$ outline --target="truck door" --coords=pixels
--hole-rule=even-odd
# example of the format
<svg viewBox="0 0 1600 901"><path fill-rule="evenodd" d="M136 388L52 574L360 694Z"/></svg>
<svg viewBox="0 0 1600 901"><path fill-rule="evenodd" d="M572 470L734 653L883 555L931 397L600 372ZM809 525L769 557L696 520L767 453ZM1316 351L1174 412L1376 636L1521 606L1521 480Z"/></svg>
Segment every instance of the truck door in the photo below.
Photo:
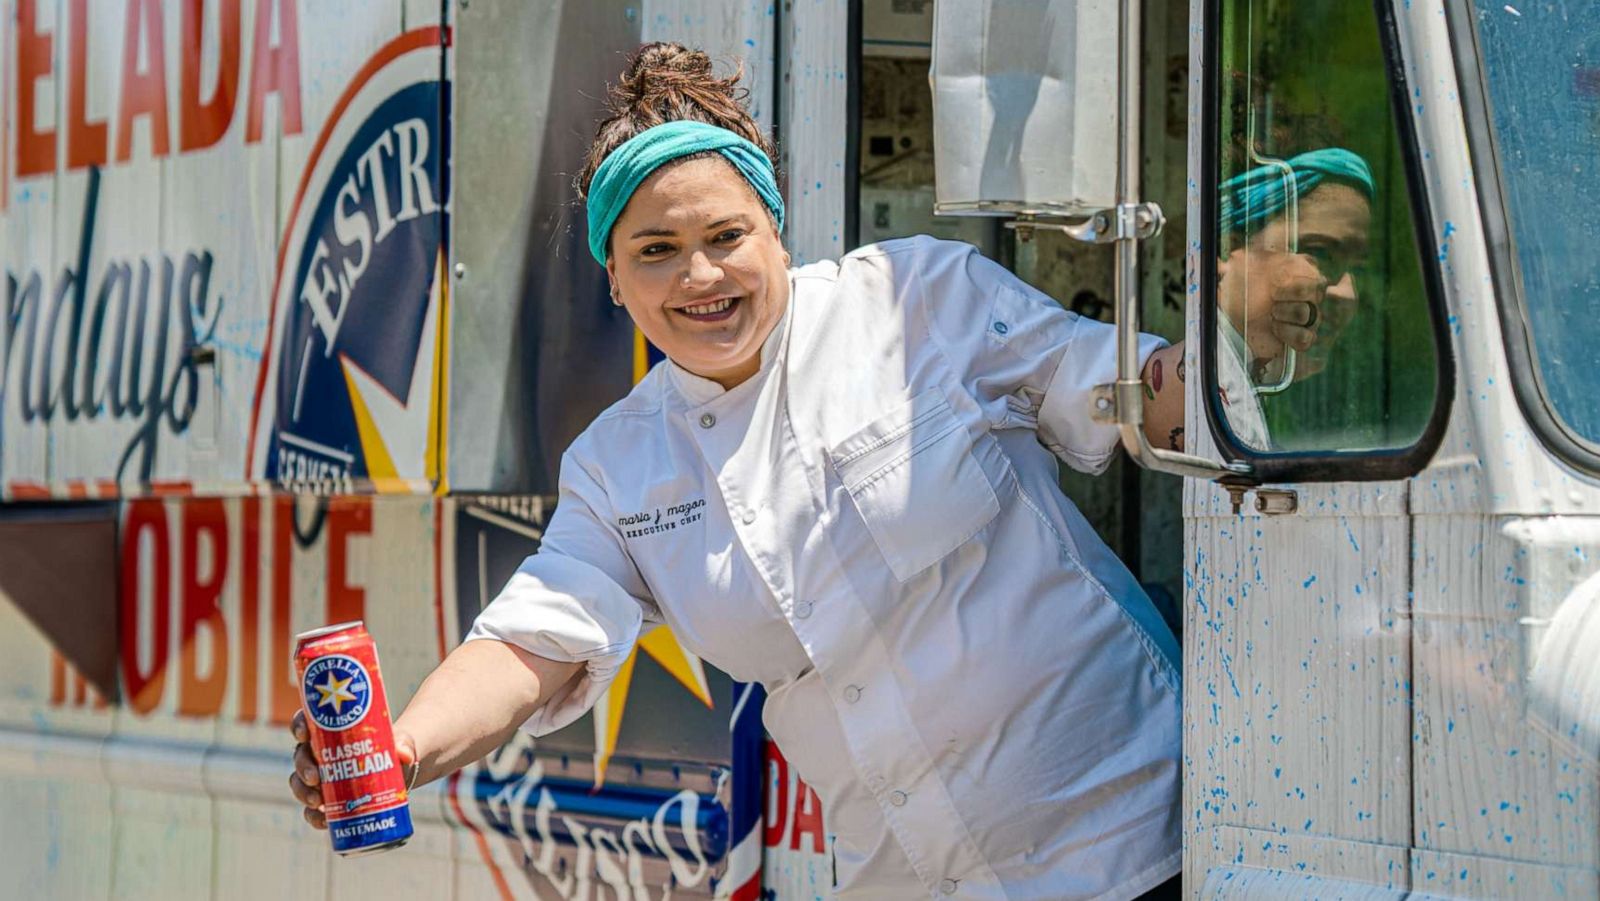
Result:
<svg viewBox="0 0 1600 901"><path fill-rule="evenodd" d="M1191 894L1332 897L1364 885L1362 897L1401 897L1412 887L1411 846L1436 828L1417 797L1414 686L1419 668L1413 611L1434 601L1420 597L1417 508L1456 393L1438 262L1448 259L1450 230L1437 231L1422 189L1412 117L1421 104L1400 59L1390 5L1274 0L1218 0L1199 4L1191 64L1193 108L1189 245L1191 282L1190 431L1194 452L1249 465L1255 492L1191 480L1185 495L1185 886Z"/></svg>

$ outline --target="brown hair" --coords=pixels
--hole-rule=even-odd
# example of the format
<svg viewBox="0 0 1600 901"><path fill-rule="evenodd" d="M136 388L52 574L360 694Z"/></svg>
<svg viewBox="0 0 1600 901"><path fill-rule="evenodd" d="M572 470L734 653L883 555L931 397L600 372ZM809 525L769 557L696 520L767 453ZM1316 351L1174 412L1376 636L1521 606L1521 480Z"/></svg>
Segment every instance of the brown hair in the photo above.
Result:
<svg viewBox="0 0 1600 901"><path fill-rule="evenodd" d="M774 143L745 107L748 91L738 86L743 74L742 62L729 78L715 78L710 56L675 43L659 42L642 45L630 57L621 78L609 91L609 116L600 123L576 185L580 199L586 198L592 180L603 159L627 140L650 128L670 121L693 120L725 128L752 142L776 163Z"/></svg>

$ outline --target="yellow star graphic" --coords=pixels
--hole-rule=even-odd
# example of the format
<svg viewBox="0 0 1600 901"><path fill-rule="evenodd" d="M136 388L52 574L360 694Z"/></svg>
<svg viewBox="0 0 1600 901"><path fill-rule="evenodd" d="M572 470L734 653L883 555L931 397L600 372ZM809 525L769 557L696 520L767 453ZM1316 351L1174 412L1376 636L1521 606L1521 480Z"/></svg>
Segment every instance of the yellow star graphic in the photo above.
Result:
<svg viewBox="0 0 1600 901"><path fill-rule="evenodd" d="M347 689L354 677L339 680L330 672L327 681L320 685L314 686L320 694L318 707L333 705L335 715L342 714L342 704L347 701L356 703L357 697Z"/></svg>
<svg viewBox="0 0 1600 901"><path fill-rule="evenodd" d="M408 395L405 399L393 397L386 388L350 358L339 356L369 478L379 493L447 493L443 423L447 422L448 324L449 291L442 249L437 259Z"/></svg>

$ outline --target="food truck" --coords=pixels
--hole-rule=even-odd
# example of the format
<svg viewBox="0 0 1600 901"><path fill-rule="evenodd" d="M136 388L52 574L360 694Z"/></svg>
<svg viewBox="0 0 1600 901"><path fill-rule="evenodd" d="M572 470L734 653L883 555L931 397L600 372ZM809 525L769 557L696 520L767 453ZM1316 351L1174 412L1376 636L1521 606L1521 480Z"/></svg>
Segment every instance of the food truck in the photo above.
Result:
<svg viewBox="0 0 1600 901"><path fill-rule="evenodd" d="M36 898L827 898L833 881L826 810L761 729L761 688L732 681L660 629L647 635L595 711L556 735L524 737L411 797L416 836L399 852L337 859L286 789L295 633L359 618L376 639L397 710L542 538L565 445L660 358L607 299L572 186L609 82L641 41L678 40L743 70L753 111L776 132L795 261L825 260L872 241L919 233L969 241L1077 314L1116 323L1126 356L1095 404L1129 452L1098 479L1064 472L1063 485L1181 633L1184 655L1184 889L1187 897L1600 897L1600 407L1591 400L1600 363L1600 256L1589 247L1600 218L1600 13L1578 4L1455 0L1192 0L1187 5L1103 0L529 0L0 0L0 253L5 279L0 358L0 853L9 896ZM1185 341L1186 421L1163 445L1143 438L1136 330ZM1285 315L1316 335L1301 347L1284 338ZM1319 288L1287 299L1295 278Z"/></svg>

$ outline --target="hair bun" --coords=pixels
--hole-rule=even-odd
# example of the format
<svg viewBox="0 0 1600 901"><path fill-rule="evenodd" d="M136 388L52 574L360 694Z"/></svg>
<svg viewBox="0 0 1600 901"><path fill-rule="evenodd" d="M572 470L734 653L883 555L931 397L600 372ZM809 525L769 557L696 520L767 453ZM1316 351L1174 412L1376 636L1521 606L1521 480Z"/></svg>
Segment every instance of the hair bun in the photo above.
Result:
<svg viewBox="0 0 1600 901"><path fill-rule="evenodd" d="M659 42L642 46L634 54L613 92L615 99L630 107L645 104L654 105L677 99L686 91L698 87L723 87L722 83L713 77L713 62L706 53L673 43Z"/></svg>
<svg viewBox="0 0 1600 901"><path fill-rule="evenodd" d="M739 106L744 94L738 86L743 67L729 78L719 79L714 76L712 59L705 52L674 43L658 42L641 46L630 58L626 70L611 91L612 112L617 115L632 115L659 122L687 118L703 118L694 112L722 114L727 108Z"/></svg>
<svg viewBox="0 0 1600 901"><path fill-rule="evenodd" d="M725 78L715 76L712 58L703 51L667 41L642 45L630 55L628 63L617 83L609 91L609 116L602 121L576 184L580 197L586 196L593 175L603 158L626 140L650 128L667 122L691 120L726 128L752 142L776 162L774 143L744 105L749 92L740 85L744 72L742 62Z"/></svg>

